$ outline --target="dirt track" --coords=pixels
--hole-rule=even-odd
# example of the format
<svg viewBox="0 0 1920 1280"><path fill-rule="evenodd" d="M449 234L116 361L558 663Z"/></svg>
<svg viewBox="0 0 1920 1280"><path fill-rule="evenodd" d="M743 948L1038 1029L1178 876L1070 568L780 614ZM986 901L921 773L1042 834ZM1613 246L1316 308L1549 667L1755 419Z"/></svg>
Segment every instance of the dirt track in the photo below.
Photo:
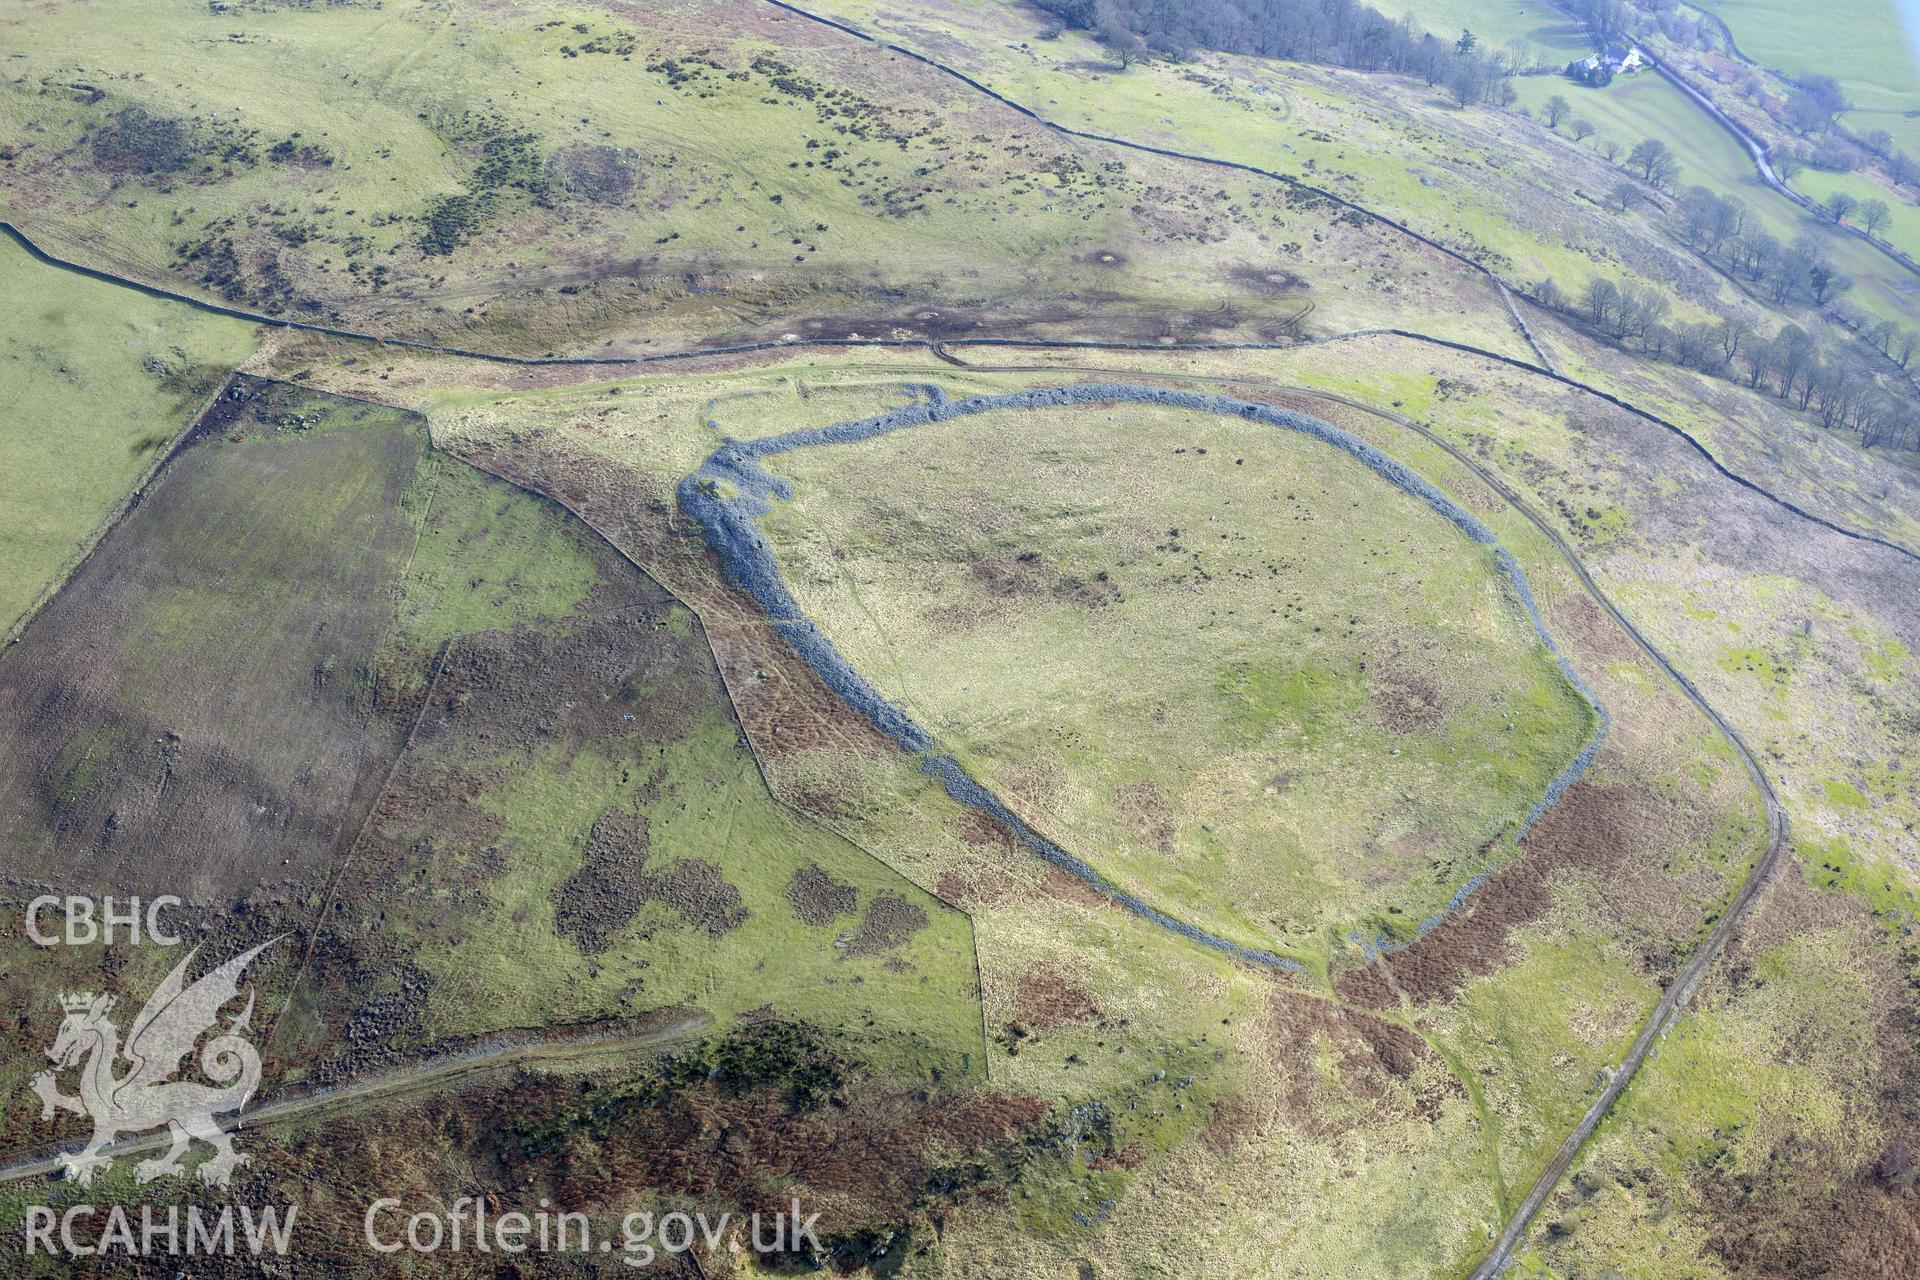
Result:
<svg viewBox="0 0 1920 1280"><path fill-rule="evenodd" d="M712 1027L712 1016L699 1011L646 1031L618 1032L597 1031L565 1039L531 1040L498 1040L458 1054L358 1080L343 1086L260 1101L240 1111L231 1127L236 1131L328 1114L355 1103L390 1098L439 1087L461 1078L520 1064L565 1063L599 1055L624 1052L693 1037ZM0 1167L0 1184L60 1172L66 1153L32 1155ZM112 1159L157 1149L169 1141L166 1129L116 1142L103 1150Z"/></svg>

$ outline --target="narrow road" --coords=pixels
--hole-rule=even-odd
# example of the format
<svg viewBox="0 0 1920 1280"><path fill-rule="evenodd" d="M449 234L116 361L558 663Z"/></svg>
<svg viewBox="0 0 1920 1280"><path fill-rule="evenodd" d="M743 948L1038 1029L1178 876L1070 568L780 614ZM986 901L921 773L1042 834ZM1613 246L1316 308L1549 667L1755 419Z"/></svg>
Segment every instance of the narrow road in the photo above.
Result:
<svg viewBox="0 0 1920 1280"><path fill-rule="evenodd" d="M357 1080L343 1085L280 1097L250 1105L237 1114L228 1128L238 1131L331 1113L360 1102L386 1099L441 1087L464 1078L522 1064L563 1063L596 1056L643 1049L700 1035L714 1024L710 1015L698 1011L656 1028L636 1032L598 1031L568 1038L533 1041L501 1040L461 1053ZM0 1167L0 1184L61 1172L66 1151L25 1157ZM103 1149L110 1159L159 1149L171 1141L165 1128L150 1133L126 1138Z"/></svg>

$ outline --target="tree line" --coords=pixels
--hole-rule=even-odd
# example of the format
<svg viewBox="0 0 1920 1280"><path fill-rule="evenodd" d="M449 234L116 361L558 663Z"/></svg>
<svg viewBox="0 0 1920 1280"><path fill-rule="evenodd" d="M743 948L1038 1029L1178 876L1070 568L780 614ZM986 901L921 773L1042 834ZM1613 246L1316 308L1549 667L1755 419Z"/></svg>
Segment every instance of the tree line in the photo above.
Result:
<svg viewBox="0 0 1920 1280"><path fill-rule="evenodd" d="M1858 351L1825 352L1806 331L1790 323L1770 339L1755 334L1737 319L1711 324L1667 324L1670 305L1664 293L1627 282L1595 278L1575 295L1553 279L1537 283L1530 291L1540 303L1584 319L1594 332L1620 346L1769 391L1831 427L1846 426L1858 431L1866 444L1920 449L1920 404L1884 387L1885 380ZM1810 305L1832 316L1900 370L1909 374L1920 351L1920 334L1864 315L1841 301L1855 283L1832 263L1820 238L1805 232L1786 243L1770 232L1743 201L1699 185L1681 187L1678 159L1659 139L1642 139L1620 161L1618 144L1603 142L1601 152L1631 175L1614 186L1606 201L1623 213L1657 193L1672 195L1672 228L1683 242L1760 297L1782 307ZM1566 124L1577 142L1593 134L1592 127L1573 117L1571 104L1557 94L1544 104L1540 117L1553 131ZM1826 211L1838 222L1855 213L1873 231L1885 222L1889 212L1883 203L1830 200Z"/></svg>
<svg viewBox="0 0 1920 1280"><path fill-rule="evenodd" d="M1484 50L1469 31L1454 39L1440 38L1414 25L1410 17L1393 20L1359 0L1035 0L1062 25L1098 34L1123 67L1149 53L1178 59L1202 49L1373 72L1389 72L1421 79L1431 87L1443 85L1461 105L1484 102L1507 106L1512 100L1510 57Z"/></svg>
<svg viewBox="0 0 1920 1280"><path fill-rule="evenodd" d="M1469 30L1445 40L1357 0L1035 0L1059 25L1096 33L1123 68L1146 55L1183 59L1200 49L1407 76L1448 91L1460 105L1512 106L1517 53L1489 53ZM1574 296L1550 279L1530 290L1540 303L1582 318L1595 332L1621 346L1773 393L1832 427L1858 430L1866 444L1920 448L1920 406L1889 390L1860 352L1826 353L1808 332L1791 323L1767 338L1734 319L1714 324L1671 323L1665 294L1632 283L1595 279ZM1837 301L1854 283L1832 265L1817 238L1805 234L1784 245L1740 201L1697 186L1680 191L1674 205L1680 232L1691 247L1777 305L1809 304L1838 314ZM1679 187L1680 167L1670 148L1657 139L1644 139L1621 156L1618 144L1602 139L1600 151L1631 175L1615 186L1608 200L1623 212L1646 198L1645 187L1665 192ZM1575 0L1574 7L1604 47L1629 40L1635 12L1620 0ZM1847 316L1864 339L1904 371L1920 353L1920 335ZM1849 205L1828 210L1839 221L1856 212L1876 229L1888 212ZM1558 95L1546 104L1546 121L1556 131L1573 113ZM1833 108L1834 96L1817 83L1806 96L1820 109ZM1595 134L1592 124L1572 117L1570 127L1577 142Z"/></svg>
<svg viewBox="0 0 1920 1280"><path fill-rule="evenodd" d="M1594 277L1577 298L1569 299L1556 288L1549 288L1550 300L1564 310L1572 310L1618 344L1636 346L1647 354L1767 392L1804 413L1812 414L1828 429L1844 427L1858 432L1867 446L1920 448L1920 416L1911 400L1886 389L1881 378L1859 356L1844 350L1829 353L1807 330L1789 322L1770 338L1731 318L1712 323L1667 325L1668 302L1659 292L1629 283ZM1920 337L1907 331L1892 339L1887 353L1905 369L1920 349Z"/></svg>
<svg viewBox="0 0 1920 1280"><path fill-rule="evenodd" d="M1702 323L1670 322L1670 302L1661 291L1626 281L1594 276L1575 294L1551 279L1536 283L1529 292L1544 306L1580 318L1597 334L1623 348L1765 391L1802 412L1813 415L1828 429L1844 427L1859 432L1864 445L1920 449L1920 405L1886 385L1886 380L1860 352L1845 347L1830 351L1800 325L1787 323L1769 337L1737 317ZM1683 198L1687 234L1703 254L1717 239L1727 259L1765 257L1771 290L1817 290L1834 274L1809 236L1766 254L1756 254L1737 210L1724 208L1727 199L1694 187ZM1910 370L1920 351L1920 334L1885 321L1862 327L1860 337L1902 371Z"/></svg>

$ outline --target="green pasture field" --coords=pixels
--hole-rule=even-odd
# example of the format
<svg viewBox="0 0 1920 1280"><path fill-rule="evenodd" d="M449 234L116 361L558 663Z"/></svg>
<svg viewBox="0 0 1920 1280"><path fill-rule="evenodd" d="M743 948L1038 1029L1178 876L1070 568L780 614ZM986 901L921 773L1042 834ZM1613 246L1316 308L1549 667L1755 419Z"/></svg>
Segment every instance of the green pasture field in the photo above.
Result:
<svg viewBox="0 0 1920 1280"><path fill-rule="evenodd" d="M1523 70L1539 62L1558 65L1587 56L1592 49L1576 23L1547 0L1413 0L1401 8L1389 5L1382 11L1396 17L1403 11L1412 17L1417 25L1439 36L1457 40L1462 30L1471 30L1482 50L1503 51L1519 41Z"/></svg>
<svg viewBox="0 0 1920 1280"><path fill-rule="evenodd" d="M859 1026L874 1063L922 1077L935 1070L956 1081L984 1069L970 928L964 915L768 795L694 619L553 505L434 452L401 502L418 531L385 655L395 689L444 643L441 683L419 693L429 704L337 896L364 912L359 927L400 941L432 982L418 1034L423 1041L641 1013L677 1003L707 1009L724 1025L747 1010L770 1010L825 1026ZM625 919L616 914L591 944L555 923L569 898L591 898L628 868L585 864L596 825L638 814L639 845L621 848L664 886ZM633 710L577 723L574 662L629 634L631 673L612 695ZM788 892L795 875L812 867L845 893L824 919L803 920ZM483 688L441 708L449 666L486 673ZM569 658L564 638L597 617L609 621L580 657ZM908 922L893 937L862 933L892 910ZM548 713L521 711L521 699L546 688L557 702ZM382 974L355 997L377 999L398 975ZM537 724L531 737L514 733L530 714ZM538 648L516 647L509 638L532 635ZM710 907L721 919L686 916Z"/></svg>
<svg viewBox="0 0 1920 1280"><path fill-rule="evenodd" d="M1669 145L1679 162L1678 187L1699 185L1743 201L1768 230L1784 243L1809 232L1820 240L1832 260L1856 282L1847 300L1876 316L1913 328L1920 313L1920 288L1875 249L1793 204L1763 183L1742 147L1678 89L1652 72L1618 78L1606 89L1592 89L1558 78L1529 78L1516 81L1520 105L1538 114L1550 96L1563 96L1573 108L1569 119L1585 118L1597 131L1585 144L1590 149L1606 139L1619 144L1620 163L1638 142L1654 137ZM1605 189L1591 192L1596 201L1606 198ZM1584 284L1585 276L1575 276L1576 287Z"/></svg>
<svg viewBox="0 0 1920 1280"><path fill-rule="evenodd" d="M1799 4L1791 0L1699 0L1699 6L1724 20L1743 53L1762 65L1798 79L1821 74L1834 77L1855 109L1842 118L1858 132L1883 127L1909 152L1920 146L1920 125L1913 117L1920 109L1920 76L1915 69L1917 28L1910 8L1895 0L1838 0L1818 5Z"/></svg>
<svg viewBox="0 0 1920 1280"><path fill-rule="evenodd" d="M0 240L0 294L9 300L0 321L0 464L11 496L0 508L0 636L44 597L231 369L252 353L256 331L246 323L209 316L40 265L10 239Z"/></svg>
<svg viewBox="0 0 1920 1280"><path fill-rule="evenodd" d="M249 409L188 449L12 654L0 700L9 752L9 866L56 884L165 887L197 901L236 902L304 939L317 909L336 903L286 1034L298 1077L373 1008L411 1010L381 1037L385 1051L404 1052L448 1039L698 1006L722 1020L763 1007L830 1027L859 1026L875 1062L924 1080L936 1069L955 1081L984 1069L971 931L965 916L767 794L693 617L553 505L432 450L415 415L273 383L247 382ZM831 892L803 914L794 876L811 867ZM590 868L582 850L602 822L624 831ZM41 715L47 687L69 689L62 719ZM597 905L621 876L635 894L602 914ZM239 779L224 761L238 754L251 766Z"/></svg>
<svg viewBox="0 0 1920 1280"><path fill-rule="evenodd" d="M1883 1152L1894 1141L1900 1125L1875 1096L1900 1065L1883 1027L1893 1008L1885 982L1890 949L1862 915L1782 889L1762 914L1765 940L1752 959L1750 977L1716 975L1577 1162L1570 1187L1517 1256L1517 1275L1571 1278L1598 1264L1624 1276L1723 1280L1727 1225L1702 1208L1736 1184L1755 1188L1746 1212L1781 1225L1794 1222L1854 1167L1862 1152ZM1886 1247L1881 1225L1868 1216L1821 1231L1818 1245L1783 1230L1772 1246L1815 1251L1865 1276ZM1800 1157L1783 1169L1775 1154L1787 1146ZM1783 915L1798 910L1785 937Z"/></svg>
<svg viewBox="0 0 1920 1280"><path fill-rule="evenodd" d="M510 764L512 780L482 786L467 806L489 819L490 848L440 838L438 864L384 907L387 924L404 935L433 980L424 1035L474 1035L520 1027L630 1015L680 1003L706 1009L724 1024L753 1009L829 1027L856 1027L871 1061L924 1079L930 1069L958 1082L985 1070L969 926L966 918L833 833L805 820L770 796L724 705L710 708L670 743L604 740L576 753L553 747L492 757L481 775L453 768L425 775L466 785ZM599 950L586 949L555 923L559 903L588 887L568 880L583 873L583 851L607 815L632 812L645 818L645 873L667 880L692 865L710 869L736 892L716 889L735 915L710 932L658 897L645 905ZM818 920L802 919L787 893L794 876L812 868L843 888L844 902ZM379 823L374 836L386 844L428 838L463 819L445 802L404 823ZM917 924L879 950L858 943L867 915L899 908ZM683 612L674 624L687 645L701 643ZM470 883L480 892L449 893L450 885Z"/></svg>
<svg viewBox="0 0 1920 1280"><path fill-rule="evenodd" d="M1910 198L1863 173L1835 173L1809 167L1796 175L1790 184L1795 191L1823 205L1835 192L1843 192L1858 201L1879 200L1888 207L1889 215L1886 223L1873 234L1910 257L1920 260L1920 207L1911 202ZM1900 279L1905 268L1883 259L1882 271ZM1857 210L1847 218L1850 225L1864 229L1864 224Z"/></svg>
<svg viewBox="0 0 1920 1280"><path fill-rule="evenodd" d="M272 428L252 417L204 434L180 454L8 652L0 692L0 728L15 766L0 781L7 799L4 843L15 872L94 891L172 893L198 901L237 901L272 867L271 880L308 876L328 865L336 827L365 805L402 732L390 707L377 706L369 663L392 615L389 592L415 539L396 504L427 446L420 424L385 408L331 399L277 410Z"/></svg>

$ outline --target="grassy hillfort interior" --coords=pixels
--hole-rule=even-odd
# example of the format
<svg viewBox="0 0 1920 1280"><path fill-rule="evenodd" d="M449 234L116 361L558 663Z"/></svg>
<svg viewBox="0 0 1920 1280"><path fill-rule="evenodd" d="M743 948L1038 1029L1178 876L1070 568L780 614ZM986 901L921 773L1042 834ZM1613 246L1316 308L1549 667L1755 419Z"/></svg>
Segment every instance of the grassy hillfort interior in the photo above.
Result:
<svg viewBox="0 0 1920 1280"><path fill-rule="evenodd" d="M1907 1280L1920 1266L1920 10L1892 0L1203 0L705 0L467 5L421 0L47 0L0 10L0 1085L5 1276L1212 1278L1295 1280Z"/></svg>

